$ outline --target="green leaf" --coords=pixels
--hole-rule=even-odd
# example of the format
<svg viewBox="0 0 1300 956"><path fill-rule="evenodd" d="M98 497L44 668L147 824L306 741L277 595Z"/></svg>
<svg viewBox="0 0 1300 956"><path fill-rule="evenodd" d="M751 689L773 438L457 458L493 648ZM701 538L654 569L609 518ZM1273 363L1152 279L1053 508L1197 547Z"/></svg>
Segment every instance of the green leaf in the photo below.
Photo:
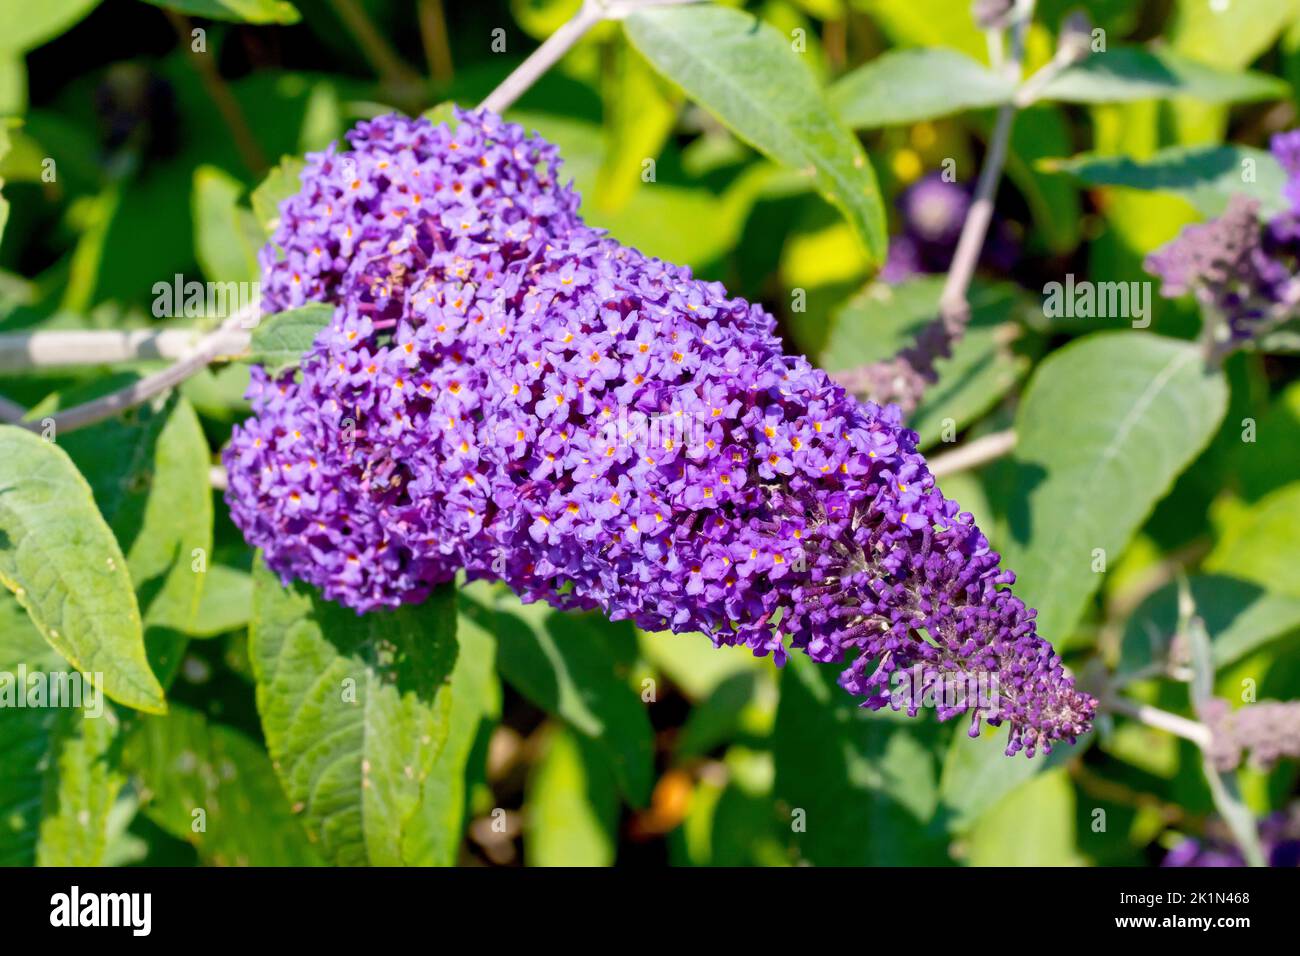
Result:
<svg viewBox="0 0 1300 956"><path fill-rule="evenodd" d="M1098 560L1114 563L1158 501L1215 434L1226 409L1227 389L1221 374L1206 372L1199 346L1134 330L1088 335L1053 353L1038 367L1018 411L1014 479L1009 497L1003 564L1017 573L1015 591L1025 604L1038 610L1037 631L1049 640L1065 640L1101 582Z"/></svg>
<svg viewBox="0 0 1300 956"><path fill-rule="evenodd" d="M246 627L251 617L252 579L248 572L221 564L211 564L203 574L204 584L198 609L189 625L179 629L191 637L210 638Z"/></svg>
<svg viewBox="0 0 1300 956"><path fill-rule="evenodd" d="M197 415L187 401L177 396L159 407L147 406L60 438L60 444L89 483L100 511L127 557L127 565L147 627L189 628L195 619L204 585L204 575L195 570L195 559L205 560L212 547L213 507L208 483L210 451ZM55 407L64 407L105 390L110 383L128 378L103 380L80 392L59 395Z"/></svg>
<svg viewBox="0 0 1300 956"><path fill-rule="evenodd" d="M261 270L257 260L257 252L263 240L260 226L254 214L238 204L244 188L241 183L220 169L212 166L201 166L194 172L193 213L195 232L194 240L197 258L205 276L212 282L255 282L260 276Z"/></svg>
<svg viewBox="0 0 1300 956"><path fill-rule="evenodd" d="M754 710L762 708L765 702L761 698L770 696L775 703L775 684L768 675L756 670L748 670L734 674L718 684L711 694L692 708L678 737L675 749L675 759L680 762L705 755L719 745L732 741L747 728L747 721Z"/></svg>
<svg viewBox="0 0 1300 956"><path fill-rule="evenodd" d="M1118 186L1179 195L1207 217L1219 216L1225 209L1233 194L1244 194L1260 202L1260 216L1267 218L1288 208L1283 192L1287 176L1270 152L1252 147L1225 145L1166 148L1143 160L1126 157L1085 154L1062 160L1044 160L1039 165L1048 171L1064 173L1090 186Z"/></svg>
<svg viewBox="0 0 1300 956"><path fill-rule="evenodd" d="M103 866L110 827L109 814L125 781L110 754L119 724L101 695L83 696L81 710L66 706L33 706L29 696L17 697L37 673L56 680L66 673L62 660L43 640L17 601L0 591L0 748L0 866L29 865Z"/></svg>
<svg viewBox="0 0 1300 956"><path fill-rule="evenodd" d="M21 55L8 51L0 51L0 116L13 116L25 113L28 105L28 78L25 60Z"/></svg>
<svg viewBox="0 0 1300 956"><path fill-rule="evenodd" d="M616 47L608 81L602 85L605 103L604 152L597 178L596 199L599 206L611 212L621 209L641 184L645 161L658 156L672 131L680 106L678 98L629 43L621 42Z"/></svg>
<svg viewBox="0 0 1300 956"><path fill-rule="evenodd" d="M456 659L454 595L450 586L439 589L421 606L361 614L322 599L302 582L284 589L259 558L254 571L254 602L248 649L257 684L257 702L269 751L286 794L328 859L340 865L416 865L429 862L427 832L433 821L424 822L426 783L449 733L451 696L444 685Z"/></svg>
<svg viewBox="0 0 1300 956"><path fill-rule="evenodd" d="M526 803L529 809L524 830L526 862L532 867L572 866L593 867L612 865L616 854L616 830L619 802L608 761L595 745L562 726L556 726L550 731L542 757L533 768L528 784Z"/></svg>
<svg viewBox="0 0 1300 956"><path fill-rule="evenodd" d="M1007 102L1016 90L1014 84L975 60L955 50L940 48L890 50L841 78L827 92L827 99L843 121L853 128L862 129L932 120L970 109L994 106Z"/></svg>
<svg viewBox="0 0 1300 956"><path fill-rule="evenodd" d="M21 52L35 48L64 33L87 15L99 4L100 0L49 0L35 4L28 0L0 0L0 51Z"/></svg>
<svg viewBox="0 0 1300 956"><path fill-rule="evenodd" d="M1300 536L1296 533L1300 525L1300 482L1294 482L1272 492L1261 499L1227 530L1205 561L1205 569L1255 582L1276 593L1300 597Z"/></svg>
<svg viewBox="0 0 1300 956"><path fill-rule="evenodd" d="M463 614L458 614L457 633L459 648L450 683L451 705L446 743L436 759L426 781L424 792L425 809L417 822L424 824L426 845L417 855L436 866L455 866L464 837L468 784L472 771L469 764L477 740L501 714L501 689L495 666L496 643L492 635Z"/></svg>
<svg viewBox="0 0 1300 956"><path fill-rule="evenodd" d="M1046 85L1041 94L1042 99L1081 103L1107 103L1178 97L1190 97L1212 103L1232 103L1284 98L1290 90L1284 81L1266 74L1243 70L1229 72L1215 69L1166 49L1149 49L1133 46L1113 46L1065 70Z"/></svg>
<svg viewBox="0 0 1300 956"><path fill-rule="evenodd" d="M847 217L875 262L884 262L887 246L884 208L872 168L859 142L835 119L806 67L781 34L748 14L720 7L705 5L635 11L624 22L628 37L649 62L731 130L777 162L809 173L820 192Z"/></svg>
<svg viewBox="0 0 1300 956"><path fill-rule="evenodd" d="M285 0L144 0L152 5L171 9L184 14L212 19L259 24L295 24L302 18L293 5Z"/></svg>
<svg viewBox="0 0 1300 956"><path fill-rule="evenodd" d="M252 192L250 197L253 212L266 238L270 236L278 225L280 214L279 207L284 200L298 193L301 188L300 176L306 165L304 160L295 156L285 156Z"/></svg>
<svg viewBox="0 0 1300 956"><path fill-rule="evenodd" d="M1187 580L1197 609L1212 642L1214 666L1220 668L1232 664L1261 646L1300 628L1300 598L1272 592L1255 583L1223 575L1197 575ZM1127 621L1123 637L1120 670L1130 674L1166 656L1178 623L1178 582L1171 582L1148 596Z"/></svg>
<svg viewBox="0 0 1300 956"><path fill-rule="evenodd" d="M638 632L638 645L642 656L667 677L693 701L697 702L707 697L721 684L732 676L774 666L769 659L755 658L749 648L728 646L715 647L710 639L701 633L674 634L670 632Z"/></svg>
<svg viewBox="0 0 1300 956"><path fill-rule="evenodd" d="M113 700L138 709L158 713L165 711L163 693L146 660L140 614L123 553L96 507L89 486L63 450L21 427L0 426L0 583L14 593L48 643L81 672L102 676L102 688Z"/></svg>
<svg viewBox="0 0 1300 956"><path fill-rule="evenodd" d="M952 732L941 776L940 791L948 828L955 833L967 833L983 816L1001 803L1008 794L1042 771L1061 764L1086 749L1091 740L1085 737L1072 746L1063 744L1056 746L1050 755L1026 760L1023 756L1009 757L1005 754L1009 731L1005 725L999 728L987 726L977 739L968 737L968 721L958 719Z"/></svg>
<svg viewBox="0 0 1300 956"><path fill-rule="evenodd" d="M954 48L972 57L984 57L987 53L987 40L975 21L970 4L956 3L951 0L852 0L852 7L868 14L895 46L942 47Z"/></svg>
<svg viewBox="0 0 1300 956"><path fill-rule="evenodd" d="M1227 69L1240 69L1250 64L1272 46L1282 31L1300 15L1300 5L1294 0L1234 0L1230 4L1214 0L1179 0L1167 32L1169 42L1181 52L1195 59Z"/></svg>
<svg viewBox="0 0 1300 956"><path fill-rule="evenodd" d="M772 741L776 772L774 793L787 808L789 839L800 859L822 866L875 865L934 865L947 863L947 835L935 822L939 802L938 785L940 745L948 736L929 713L912 719L889 711L871 712L836 685L837 667L817 665L800 655L792 658L782 671L779 706Z"/></svg>
<svg viewBox="0 0 1300 956"><path fill-rule="evenodd" d="M498 643L498 665L505 679L518 691L548 713L563 719L576 731L596 742L606 753L622 794L634 805L644 806L649 798L653 776L653 732L645 706L628 682L635 646L635 633L628 622L611 623L593 614L560 613L541 603L524 605L510 595L499 593L493 609L470 606L470 615L495 631Z"/></svg>
<svg viewBox="0 0 1300 956"><path fill-rule="evenodd" d="M1038 775L1013 791L979 821L969 835L967 863L973 866L1065 866L1080 864L1076 843L1075 793L1066 769L1059 768Z"/></svg>
<svg viewBox="0 0 1300 956"><path fill-rule="evenodd" d="M941 439L945 419L952 419L957 430L977 419L1024 376L1030 364L1028 356L1015 352L1010 343L1024 332L1014 318L1022 303L1017 292L1008 284L993 286L977 284L971 294L972 319L952 358L937 362L938 380L929 389L907 423L920 434L922 449ZM822 355L822 366L833 372L888 358L913 342L919 331L936 318L943 277L920 277L895 285L872 282L834 315L828 343Z"/></svg>
<svg viewBox="0 0 1300 956"><path fill-rule="evenodd" d="M320 864L320 858L291 809L265 750L236 729L207 721L201 712L175 705L165 717L145 717L127 733L122 761L139 783L142 810L165 831L192 844L206 863L217 865L298 866Z"/></svg>
<svg viewBox="0 0 1300 956"><path fill-rule="evenodd" d="M298 308L263 318L251 333L251 351L247 361L262 365L270 375L277 376L284 371L298 366L303 356L311 347L318 333L330 324L333 314L333 307L319 303L311 303Z"/></svg>

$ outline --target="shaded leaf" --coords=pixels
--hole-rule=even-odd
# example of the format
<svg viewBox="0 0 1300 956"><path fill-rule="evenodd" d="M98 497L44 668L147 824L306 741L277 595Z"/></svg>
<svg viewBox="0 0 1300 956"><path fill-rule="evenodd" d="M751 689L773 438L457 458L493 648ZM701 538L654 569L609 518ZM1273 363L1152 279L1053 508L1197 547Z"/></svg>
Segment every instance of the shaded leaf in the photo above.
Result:
<svg viewBox="0 0 1300 956"><path fill-rule="evenodd" d="M1283 192L1287 176L1271 153L1251 147L1226 145L1207 147L1170 147L1142 160L1127 157L1084 154L1063 160L1045 160L1041 165L1047 170L1065 173L1090 186L1116 186L1171 193L1183 198L1207 217L1216 217L1225 210L1232 195L1243 194L1260 201L1260 217L1270 217L1288 208Z"/></svg>
<svg viewBox="0 0 1300 956"><path fill-rule="evenodd" d="M127 733L122 760L141 786L142 810L165 831L194 845L204 862L217 865L298 866L319 864L321 860L291 809L264 749L235 729L205 720L203 714L182 706L173 706L167 716L143 718Z"/></svg>
<svg viewBox="0 0 1300 956"><path fill-rule="evenodd" d="M184 14L212 19L261 24L290 24L298 22L301 18L294 6L286 0L144 0L152 5L168 8Z"/></svg>
<svg viewBox="0 0 1300 956"><path fill-rule="evenodd" d="M1258 584L1225 575L1198 575L1187 578L1191 593L1212 643L1213 663L1217 669L1231 664L1265 644L1300 627L1300 597L1276 593ZM1132 673L1166 656L1178 623L1178 582L1171 582L1148 596L1130 617L1125 627L1119 670Z"/></svg>
<svg viewBox="0 0 1300 956"><path fill-rule="evenodd" d="M103 866L111 829L110 814L125 781L111 754L119 724L100 693L66 684L74 703L80 690L82 708L54 706L47 696L43 706L32 706L30 678L39 674L49 679L49 693L67 672L62 660L43 640L16 600L0 591L0 866L23 865Z"/></svg>
<svg viewBox="0 0 1300 956"><path fill-rule="evenodd" d="M284 589L259 559L254 571L253 618L250 627L249 652L257 683L257 701L268 749L286 793L327 858L340 865L407 865L429 863L428 824L417 819L426 810L425 785L449 732L451 694L444 688L456 656L454 594L449 587L439 589L421 606L361 614L324 600L301 582Z"/></svg>
<svg viewBox="0 0 1300 956"><path fill-rule="evenodd" d="M1283 98L1288 95L1288 85L1275 77L1252 71L1221 71L1168 50L1116 45L1065 70L1049 82L1041 93L1042 99L1081 103L1106 103L1177 97L1191 97L1211 103L1231 103Z"/></svg>
<svg viewBox="0 0 1300 956"><path fill-rule="evenodd" d="M939 756L946 734L929 713L918 719L864 709L835 683L836 667L821 667L800 656L792 658L782 670L780 700L772 741L776 772L774 791L792 825L802 822L803 830L791 829L788 839L800 858L816 865L935 865L947 862L947 836L934 820L939 807Z"/></svg>
<svg viewBox="0 0 1300 956"><path fill-rule="evenodd" d="M611 623L593 614L568 614L555 611L542 603L523 605L511 595L499 594L495 608L470 608L470 616L493 629L498 641L498 666L508 683L542 709L564 720L579 733L598 743L607 755L622 794L634 805L643 806L649 798L653 772L653 734L646 708L628 682L635 651L635 634L629 622Z"/></svg>

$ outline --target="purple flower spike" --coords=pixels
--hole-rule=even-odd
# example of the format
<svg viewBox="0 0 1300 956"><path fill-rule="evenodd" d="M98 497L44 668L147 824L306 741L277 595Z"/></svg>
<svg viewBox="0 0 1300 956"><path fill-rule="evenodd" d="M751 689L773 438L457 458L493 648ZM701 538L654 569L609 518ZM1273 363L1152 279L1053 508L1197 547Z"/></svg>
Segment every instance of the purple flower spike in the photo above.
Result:
<svg viewBox="0 0 1300 956"><path fill-rule="evenodd" d="M803 358L784 355L769 314L680 268L643 255L581 224L575 193L560 187L554 149L485 113L462 113L457 134L417 121L378 119L353 136L354 152L314 162L289 210L335 189L333 165L349 159L364 181L347 215L359 252L310 277L315 296L337 305L333 322L304 358L299 378L253 379L254 417L237 429L225 455L233 519L283 579L300 578L360 612L417 601L455 574L503 580L525 600L603 612L650 630L704 631L719 645L743 644L782 663L792 647L819 661L848 663L839 682L869 707L916 710L929 694L942 718L968 713L973 725L1010 723L1009 753L1037 753L1089 729L1096 701L1076 689L1049 644L1035 633L1033 613L1006 588L1013 580L970 517L938 490L897 407L859 403ZM281 250L301 249L305 241L287 212L275 241ZM400 207L418 174L439 184L418 207ZM267 253L271 285L282 291L292 254ZM947 694L952 679L974 678L988 694Z"/></svg>

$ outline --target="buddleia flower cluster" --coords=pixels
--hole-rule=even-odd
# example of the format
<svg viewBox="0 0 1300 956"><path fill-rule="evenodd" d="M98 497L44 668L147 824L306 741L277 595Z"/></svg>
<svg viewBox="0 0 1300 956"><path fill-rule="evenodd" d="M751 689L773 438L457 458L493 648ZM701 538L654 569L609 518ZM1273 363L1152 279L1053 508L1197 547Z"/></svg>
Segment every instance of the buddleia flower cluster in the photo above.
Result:
<svg viewBox="0 0 1300 956"><path fill-rule="evenodd" d="M770 314L684 269L644 255L583 224L576 193L561 182L556 148L483 111L458 113L456 129L389 115L362 124L350 134L351 149L310 156L299 193L282 204L279 226L263 256L271 310L316 300L334 305L334 317L295 372L273 377L255 368L250 393L255 415L237 429L225 453L232 518L282 580L301 579L361 613L423 600L431 588L456 576L505 581L522 599L565 609L596 609L649 630L703 631L718 645L743 645L782 664L791 649L845 666L839 682L867 706L917 709L932 697L941 719L966 712L974 736L982 723L1010 725L1008 752L1034 754L1089 730L1096 701L1077 690L1024 604L1007 588L1014 580L968 514L941 494L897 408L858 402L802 357L785 355ZM992 695L939 694L952 675L981 675Z"/></svg>
<svg viewBox="0 0 1300 956"><path fill-rule="evenodd" d="M1184 839L1170 850L1161 863L1161 867L1243 867L1247 865L1245 858L1225 824L1216 818L1211 818L1204 837ZM1280 868L1300 867L1300 804L1292 804L1288 809L1276 812L1259 821L1257 829L1266 864L1271 867Z"/></svg>
<svg viewBox="0 0 1300 956"><path fill-rule="evenodd" d="M1261 223L1258 201L1239 194L1233 196L1221 217L1185 228L1178 237L1146 258L1146 269L1162 280L1161 293L1173 299L1191 292L1212 317L1221 317L1227 328L1230 341L1241 343L1296 315L1300 305L1300 183L1300 130L1275 135L1270 148L1288 176L1284 192L1287 208Z"/></svg>
<svg viewBox="0 0 1300 956"><path fill-rule="evenodd" d="M1212 741L1207 753L1214 766L1222 772L1234 771L1249 754L1249 764L1257 770L1268 771L1282 758L1300 759L1300 701L1261 701L1236 709L1224 698L1211 698L1200 707L1199 716L1211 731Z"/></svg>

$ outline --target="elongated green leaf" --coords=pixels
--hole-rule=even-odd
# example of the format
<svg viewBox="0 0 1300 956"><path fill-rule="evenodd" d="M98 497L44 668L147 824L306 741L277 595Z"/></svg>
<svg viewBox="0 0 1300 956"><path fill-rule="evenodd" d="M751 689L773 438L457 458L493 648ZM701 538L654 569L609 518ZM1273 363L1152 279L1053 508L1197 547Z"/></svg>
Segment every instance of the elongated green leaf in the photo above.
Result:
<svg viewBox="0 0 1300 956"><path fill-rule="evenodd" d="M1227 69L1239 69L1247 66L1272 46L1281 32L1300 15L1300 5L1294 0L1234 0L1230 4L1215 0L1179 0L1169 26L1168 39L1179 51L1199 60Z"/></svg>
<svg viewBox="0 0 1300 956"><path fill-rule="evenodd" d="M1017 572L1016 593L1027 605L1038 609L1038 630L1048 640L1063 640L1074 627L1100 583L1105 563L1116 561L1152 508L1215 433L1226 409L1227 391L1222 375L1206 372L1198 346L1135 331L1089 335L1052 354L1039 366L1020 406L1016 427L1019 438L1015 456L1015 478L1009 500L1003 564Z"/></svg>
<svg viewBox="0 0 1300 956"><path fill-rule="evenodd" d="M332 307L317 302L299 308L279 313L263 319L252 332L250 361L264 366L269 375L277 375L286 370L298 366L304 353L310 349L318 333L330 323L333 313Z"/></svg>
<svg viewBox="0 0 1300 956"><path fill-rule="evenodd" d="M204 586L198 609L189 625L179 629L193 637L213 637L245 627L251 618L252 606L252 579L248 572L220 564L211 564L203 574Z"/></svg>
<svg viewBox="0 0 1300 956"><path fill-rule="evenodd" d="M1059 768L1038 775L1013 791L978 822L969 835L968 863L975 866L1066 866L1080 863L1076 843L1075 794L1066 770Z"/></svg>
<svg viewBox="0 0 1300 956"><path fill-rule="evenodd" d="M998 105L1010 99L1015 89L1014 84L975 60L955 50L941 48L891 50L841 78L827 92L827 100L845 123L854 128L870 128L935 119L971 109Z"/></svg>
<svg viewBox="0 0 1300 956"><path fill-rule="evenodd" d="M98 5L101 0L52 0L48 2L32 3L28 0L0 0L0 51L11 52L22 52L39 46L68 30Z"/></svg>
<svg viewBox="0 0 1300 956"><path fill-rule="evenodd" d="M524 832L526 860L531 866L610 866L615 859L618 798L609 764L600 748L562 726L556 726L550 734L544 754L533 770L526 793L529 812Z"/></svg>
<svg viewBox="0 0 1300 956"><path fill-rule="evenodd" d="M301 582L286 590L260 561L254 570L254 613L250 628L249 652L257 683L257 702L270 754L287 795L329 860L342 865L404 865L428 863L428 825L416 818L426 811L424 788L448 735L451 697L445 686L456 656L454 597L449 587L439 590L423 605L361 615L320 598Z"/></svg>
<svg viewBox="0 0 1300 956"><path fill-rule="evenodd" d="M172 9L185 14L213 19L262 24L272 23L289 24L298 22L301 17L295 7L286 0L145 0L153 5Z"/></svg>
<svg viewBox="0 0 1300 956"><path fill-rule="evenodd" d="M307 838L275 776L270 759L260 746L233 728L208 722L200 712L176 705L166 716L144 718L127 734L123 755L124 766L138 779L144 812L165 831L194 845L205 862L217 865L293 866L317 864L321 859Z"/></svg>
<svg viewBox="0 0 1300 956"><path fill-rule="evenodd" d="M929 714L916 718L867 710L835 684L837 668L819 666L798 655L787 664L781 673L781 694L773 736L776 796L787 808L788 839L800 859L819 865L937 865L947 862L946 835L934 822L938 806L939 753L948 733Z"/></svg>
<svg viewBox="0 0 1300 956"><path fill-rule="evenodd" d="M636 11L624 21L628 37L648 61L739 136L775 160L812 176L820 192L843 212L876 262L884 262L887 245L883 204L871 166L859 143L834 117L805 66L778 32L745 13L709 5Z"/></svg>
<svg viewBox="0 0 1300 956"><path fill-rule="evenodd" d="M214 282L252 282L257 280L261 273L256 254L263 238L261 228L254 214L238 204L244 188L240 182L216 167L201 166L194 172L193 213L195 231L194 238L196 254L207 280Z"/></svg>
<svg viewBox="0 0 1300 956"><path fill-rule="evenodd" d="M451 705L447 739L427 778L424 790L425 809L415 822L424 830L423 836L413 827L411 844L421 848L412 855L437 866L455 866L464 837L468 784L473 772L469 765L477 739L500 717L501 689L495 666L496 643L493 635L463 614L458 614L457 637L459 648L450 683Z"/></svg>
<svg viewBox="0 0 1300 956"><path fill-rule="evenodd" d="M97 866L104 864L110 811L125 781L110 753L118 728L118 720L95 689L73 684L60 657L44 641L15 599L0 591L0 866L33 865ZM64 705L79 698L82 709ZM56 703L53 694L70 694Z"/></svg>
<svg viewBox="0 0 1300 956"><path fill-rule="evenodd" d="M1067 69L1049 82L1041 94L1043 99L1082 103L1109 103L1161 98L1190 97L1213 103L1230 103L1282 98L1289 94L1286 83L1274 77L1250 71L1221 71L1165 49L1149 49L1131 46L1113 46Z"/></svg>
<svg viewBox="0 0 1300 956"><path fill-rule="evenodd" d="M956 718L942 770L940 791L948 828L955 833L967 833L984 815L997 806L1010 793L1044 770L1057 766L1086 749L1092 741L1086 736L1073 746L1059 745L1048 756L1029 759L1008 757L1005 753L1009 729L986 727L978 738L972 739L968 736L968 722Z"/></svg>
<svg viewBox="0 0 1300 956"><path fill-rule="evenodd" d="M1229 665L1261 646L1300 627L1300 597L1271 592L1262 585L1223 575L1199 575L1188 578L1192 596L1212 642L1214 666L1220 668ZM1134 672L1165 656L1178 625L1178 585L1175 581L1148 596L1129 619L1124 632L1120 670Z"/></svg>
<svg viewBox="0 0 1300 956"><path fill-rule="evenodd" d="M494 629L498 643L498 665L507 682L542 709L566 721L574 730L598 743L607 754L621 792L633 805L644 805L649 799L653 773L653 734L646 708L627 681L635 651L635 633L627 622L611 623L593 615L562 614L541 603L523 605L511 595L496 591L495 608L471 607L469 614Z"/></svg>
<svg viewBox="0 0 1300 956"><path fill-rule="evenodd" d="M1255 582L1276 593L1300 597L1300 507L1300 482L1293 482L1266 495L1230 527L1205 561L1205 569Z"/></svg>
<svg viewBox="0 0 1300 956"><path fill-rule="evenodd" d="M1271 153L1251 147L1227 145L1206 147L1169 147L1144 160L1121 157L1084 154L1065 160L1046 160L1039 164L1043 169L1064 173L1090 186L1116 186L1171 193L1184 198L1207 217L1220 216L1234 193L1247 195L1259 201L1261 218L1275 215L1287 207L1283 191L1287 176Z"/></svg>
<svg viewBox="0 0 1300 956"><path fill-rule="evenodd" d="M185 399L176 397L159 407L140 407L128 417L118 417L62 437L60 443L90 485L100 511L126 555L128 568L147 627L188 628L196 616L205 580L202 568L212 547L213 505L208 487L209 448L196 413ZM84 391L58 396L51 408L64 407L105 391L135 376L123 376L99 381Z"/></svg>
<svg viewBox="0 0 1300 956"><path fill-rule="evenodd" d="M146 662L140 613L120 547L96 508L89 486L63 450L22 428L0 425L0 580L17 598L48 643L81 672L102 675L103 688L109 696L125 705L156 713L166 710L162 690Z"/></svg>
<svg viewBox="0 0 1300 956"><path fill-rule="evenodd" d="M265 237L269 237L279 223L279 206L284 200L297 193L301 187L300 175L306 164L301 158L293 156L284 156L280 162L251 193L251 206Z"/></svg>
<svg viewBox="0 0 1300 956"><path fill-rule="evenodd" d="M959 430L982 415L1028 371L1029 357L1016 351L1011 345L1024 331L1014 320L1021 301L1013 287L977 285L971 295L972 320L951 358L938 362L938 380L931 386L907 423L920 434L923 449L940 439L947 419ZM828 370L837 371L888 358L912 342L925 325L937 319L942 277L922 277L892 286L874 281L835 313L829 339L821 361Z"/></svg>

